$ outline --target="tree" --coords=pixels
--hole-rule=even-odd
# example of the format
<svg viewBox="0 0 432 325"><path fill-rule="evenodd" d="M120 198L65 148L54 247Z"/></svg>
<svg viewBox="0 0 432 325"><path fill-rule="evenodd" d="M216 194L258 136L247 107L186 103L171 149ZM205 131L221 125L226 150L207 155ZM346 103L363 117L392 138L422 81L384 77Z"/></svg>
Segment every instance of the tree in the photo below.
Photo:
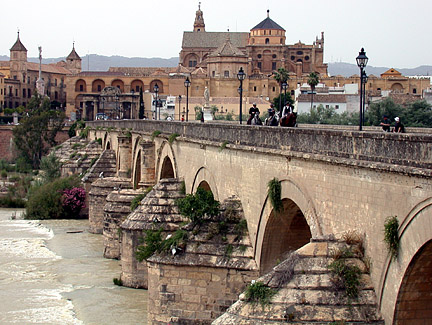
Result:
<svg viewBox="0 0 432 325"><path fill-rule="evenodd" d="M274 73L274 79L278 82L280 89L280 93L282 93L282 85L285 81L285 83L289 80L289 76L288 72L285 68L281 67ZM280 111L281 111L283 106L286 103L281 101L282 100L282 96L280 94L278 97L279 101L277 102L274 101L274 104L276 108Z"/></svg>
<svg viewBox="0 0 432 325"><path fill-rule="evenodd" d="M41 158L48 153L49 148L56 145L55 137L59 131L63 128L65 115L60 111L51 109L49 98L43 98L36 92L27 105L28 113L20 120L20 124L13 129L14 143L21 157L31 164L34 169L39 168Z"/></svg>
<svg viewBox="0 0 432 325"><path fill-rule="evenodd" d="M216 105L212 105L210 108L211 114L214 120L216 119L216 114L218 111L218 107Z"/></svg>
<svg viewBox="0 0 432 325"><path fill-rule="evenodd" d="M281 94L273 99L273 103L277 111L281 111L283 104L281 108L279 108L279 103L288 103L288 105L293 105L294 103L294 101L289 93L286 94L286 98L284 93L281 93Z"/></svg>
<svg viewBox="0 0 432 325"><path fill-rule="evenodd" d="M311 110L313 106L313 98L316 85L318 85L319 81L319 77L317 73L315 72L311 72L308 77L308 78L307 82L311 88Z"/></svg>

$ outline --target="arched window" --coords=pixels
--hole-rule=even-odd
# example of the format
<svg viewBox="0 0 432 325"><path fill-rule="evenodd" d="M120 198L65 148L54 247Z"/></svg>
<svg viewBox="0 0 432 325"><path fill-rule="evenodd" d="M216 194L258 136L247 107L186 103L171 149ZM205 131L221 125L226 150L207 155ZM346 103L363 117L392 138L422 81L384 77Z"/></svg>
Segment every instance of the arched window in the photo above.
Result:
<svg viewBox="0 0 432 325"><path fill-rule="evenodd" d="M269 43L269 38L266 38L265 40L265 44L269 44L270 42Z"/></svg>

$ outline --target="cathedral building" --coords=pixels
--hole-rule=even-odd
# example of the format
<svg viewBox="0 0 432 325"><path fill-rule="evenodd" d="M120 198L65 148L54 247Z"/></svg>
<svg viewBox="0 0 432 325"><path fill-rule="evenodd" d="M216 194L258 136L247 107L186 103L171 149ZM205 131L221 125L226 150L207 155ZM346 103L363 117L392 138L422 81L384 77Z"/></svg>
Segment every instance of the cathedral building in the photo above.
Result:
<svg viewBox="0 0 432 325"><path fill-rule="evenodd" d="M187 76L191 82L188 92L189 113L188 120L194 120L195 107L204 105L204 90L209 94L209 104L218 108L220 114L239 115L239 81L236 76L241 68L246 74L246 78L243 82L243 106L246 110L254 101L262 108L280 94L280 86L273 76L280 67L289 72L288 91L293 96L296 89L307 82L308 76L311 72L317 72L321 83L329 87L341 87L347 84L361 84L358 74L347 78L341 76L329 77L327 71L327 66L324 62L324 32L311 44L305 44L300 41L290 45L286 45L286 30L270 18L269 10L266 18L247 32L212 32L206 30L203 12L199 6L196 12L192 31L184 31L178 66L173 68L112 67L107 71L81 71L81 60L74 46L64 62L41 65L42 78L45 84L46 93L51 99L62 103L71 119L80 118L91 120L98 118L98 113L113 118L137 118L141 91L143 95L145 114L148 118L166 118L170 116L176 120L185 118L186 92L184 82ZM26 104L35 90L38 75L39 65L27 61L27 50L21 42L18 34L17 40L10 50L10 61L0 61L0 71L4 76L3 92L4 98L3 107L15 107ZM372 94L388 91L420 96L423 90L430 87L429 79L415 79L402 76L395 71L390 70L379 77L369 76L365 91ZM154 105L156 99L160 99L164 102L162 115L160 107ZM153 90L157 84L159 90L157 96Z"/></svg>

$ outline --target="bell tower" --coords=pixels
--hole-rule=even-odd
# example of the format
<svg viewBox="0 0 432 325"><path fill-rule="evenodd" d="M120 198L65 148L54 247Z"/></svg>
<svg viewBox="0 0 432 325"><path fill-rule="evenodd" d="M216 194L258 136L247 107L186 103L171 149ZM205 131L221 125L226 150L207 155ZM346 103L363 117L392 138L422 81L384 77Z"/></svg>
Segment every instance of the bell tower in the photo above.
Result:
<svg viewBox="0 0 432 325"><path fill-rule="evenodd" d="M81 67L82 69L81 63L82 65L82 60L80 57L77 53L74 47L74 42L73 44L73 48L69 55L67 56L66 61L66 68L70 70L72 73L76 74L81 72Z"/></svg>
<svg viewBox="0 0 432 325"><path fill-rule="evenodd" d="M26 73L27 50L20 40L19 32L18 30L18 35L16 41L10 50L10 68L11 78L17 79L22 81Z"/></svg>
<svg viewBox="0 0 432 325"><path fill-rule="evenodd" d="M203 13L200 8L201 2L199 2L199 6L197 12L196 10L196 15L194 23L194 32L205 32L205 25L203 15Z"/></svg>

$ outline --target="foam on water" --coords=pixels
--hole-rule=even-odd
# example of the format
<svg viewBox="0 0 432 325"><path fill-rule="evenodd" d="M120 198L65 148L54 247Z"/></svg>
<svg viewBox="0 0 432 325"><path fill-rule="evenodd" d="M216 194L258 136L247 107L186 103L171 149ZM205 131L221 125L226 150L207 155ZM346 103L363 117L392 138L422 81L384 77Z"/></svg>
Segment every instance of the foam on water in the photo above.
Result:
<svg viewBox="0 0 432 325"><path fill-rule="evenodd" d="M83 324L76 318L72 302L62 297L62 293L73 291L72 285L64 285L59 282L56 274L52 273L51 265L62 258L47 248L46 241L54 237L53 232L48 228L42 225L38 221L18 220L0 220L0 261L2 265L0 269L0 282L1 288L0 297L2 301L0 305L0 323L11 323L28 324L32 323L53 324Z"/></svg>

